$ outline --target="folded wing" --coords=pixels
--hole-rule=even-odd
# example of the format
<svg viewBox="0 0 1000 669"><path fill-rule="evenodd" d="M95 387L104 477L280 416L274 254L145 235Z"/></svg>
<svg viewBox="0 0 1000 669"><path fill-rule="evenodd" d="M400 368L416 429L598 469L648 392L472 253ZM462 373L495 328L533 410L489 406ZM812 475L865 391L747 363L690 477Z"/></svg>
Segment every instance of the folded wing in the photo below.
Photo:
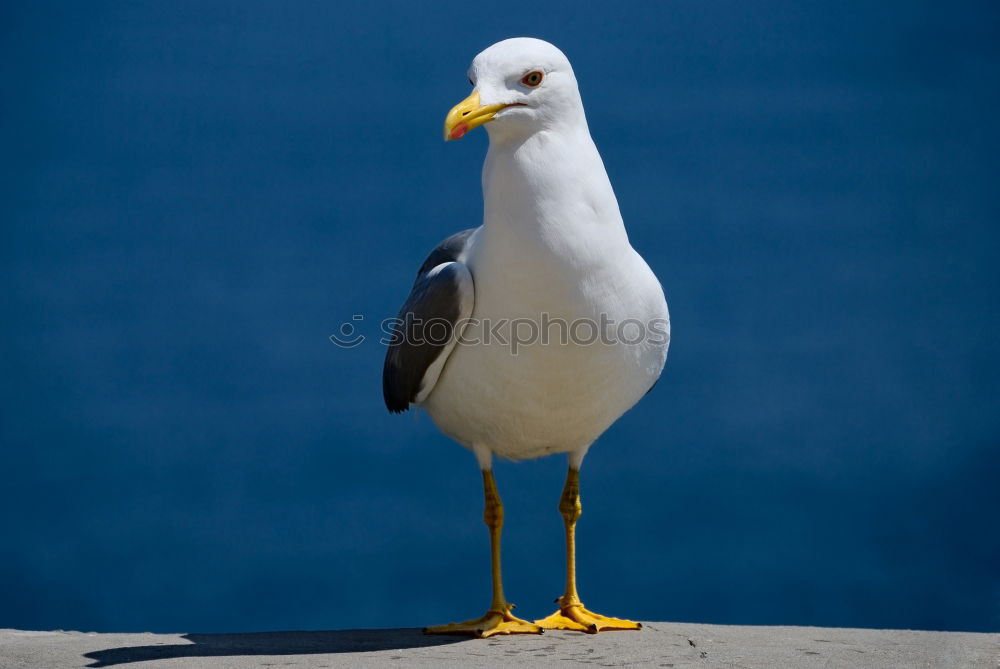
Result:
<svg viewBox="0 0 1000 669"><path fill-rule="evenodd" d="M408 297L394 322L383 369L383 395L387 409L393 413L405 412L413 404L421 403L432 391L456 342L459 330L472 314L474 299L474 285L471 273L462 260L474 229L469 229L451 236L436 247L422 265Z"/></svg>

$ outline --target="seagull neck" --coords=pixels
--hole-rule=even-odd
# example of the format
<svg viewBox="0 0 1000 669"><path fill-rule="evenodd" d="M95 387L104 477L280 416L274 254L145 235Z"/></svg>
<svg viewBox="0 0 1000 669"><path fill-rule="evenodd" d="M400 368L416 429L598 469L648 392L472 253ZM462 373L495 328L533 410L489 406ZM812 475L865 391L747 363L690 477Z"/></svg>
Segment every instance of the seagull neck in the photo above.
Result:
<svg viewBox="0 0 1000 669"><path fill-rule="evenodd" d="M487 224L521 227L545 228L551 225L572 228L575 222L586 221L624 231L617 202L602 161L586 126L584 122L573 126L547 129L520 140L505 140L492 137L483 170L484 219Z"/></svg>

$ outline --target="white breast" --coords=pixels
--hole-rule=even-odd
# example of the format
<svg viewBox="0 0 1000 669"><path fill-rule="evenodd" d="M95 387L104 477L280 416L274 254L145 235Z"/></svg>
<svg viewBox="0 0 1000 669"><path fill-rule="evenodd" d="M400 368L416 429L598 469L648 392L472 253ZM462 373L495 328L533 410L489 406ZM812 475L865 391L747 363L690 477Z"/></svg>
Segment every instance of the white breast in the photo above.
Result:
<svg viewBox="0 0 1000 669"><path fill-rule="evenodd" d="M449 358L437 385L423 405L440 429L464 445L481 444L508 458L530 458L557 452L572 452L585 448L646 393L658 377L666 359L669 331L667 308L660 285L644 261L631 249L601 267L581 268L582 272L552 272L550 263L534 265L502 251L491 253L484 237L483 246L472 248L468 261L477 287L473 320ZM615 341L620 329L627 342L636 341L639 322L645 327L659 321L659 332L650 332L638 343ZM590 342L603 322L607 337Z"/></svg>

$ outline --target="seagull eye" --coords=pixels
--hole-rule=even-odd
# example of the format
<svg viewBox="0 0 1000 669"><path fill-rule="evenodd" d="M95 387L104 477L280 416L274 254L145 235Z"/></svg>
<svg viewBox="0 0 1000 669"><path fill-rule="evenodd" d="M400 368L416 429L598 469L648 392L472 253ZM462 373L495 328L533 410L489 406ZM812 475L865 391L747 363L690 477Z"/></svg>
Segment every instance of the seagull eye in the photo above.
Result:
<svg viewBox="0 0 1000 669"><path fill-rule="evenodd" d="M470 85L475 86L475 84L472 78L470 77L468 77L468 82L469 80Z"/></svg>
<svg viewBox="0 0 1000 669"><path fill-rule="evenodd" d="M528 73L522 77L521 82L524 85L530 87L537 87L542 82L544 74L540 71L536 70Z"/></svg>

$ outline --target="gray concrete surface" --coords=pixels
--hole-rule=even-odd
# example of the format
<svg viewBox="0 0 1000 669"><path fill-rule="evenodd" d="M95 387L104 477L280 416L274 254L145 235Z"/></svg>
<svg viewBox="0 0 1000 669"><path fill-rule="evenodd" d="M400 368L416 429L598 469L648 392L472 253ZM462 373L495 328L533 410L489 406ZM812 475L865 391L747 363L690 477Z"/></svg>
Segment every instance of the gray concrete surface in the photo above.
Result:
<svg viewBox="0 0 1000 669"><path fill-rule="evenodd" d="M608 632L596 635L552 631L540 636L498 637L482 640L453 637L426 637L418 629L395 629L227 634L102 634L58 631L46 632L0 630L0 665L3 669L126 666L134 669L191 667L208 669L266 667L406 667L605 666L779 668L841 667L862 668L967 667L997 669L1000 665L1000 634L792 627L724 626L653 622L638 632Z"/></svg>

